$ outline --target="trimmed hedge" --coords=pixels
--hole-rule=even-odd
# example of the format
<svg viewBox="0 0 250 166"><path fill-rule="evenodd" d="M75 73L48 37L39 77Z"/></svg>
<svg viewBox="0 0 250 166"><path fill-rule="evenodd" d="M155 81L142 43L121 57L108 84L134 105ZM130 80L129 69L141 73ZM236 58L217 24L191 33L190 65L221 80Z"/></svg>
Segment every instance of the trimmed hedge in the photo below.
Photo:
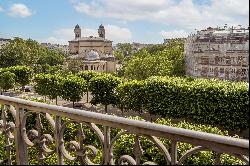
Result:
<svg viewBox="0 0 250 166"><path fill-rule="evenodd" d="M91 99L91 104L95 105L97 104L101 104L105 105L105 112L107 112L107 105L111 104L115 105L119 102L118 97L115 92L115 88L120 84L122 80L118 77L116 77L110 74L104 74L102 75L97 75L97 76L90 79L89 88L93 96L92 101Z"/></svg>
<svg viewBox="0 0 250 166"><path fill-rule="evenodd" d="M223 127L226 129L244 129L249 128L249 97L248 92L249 88L245 82L233 82L216 80L180 78L176 77L152 77L142 82L132 81L119 85L117 91L122 93L118 93L120 100L125 107L132 108L143 108L151 114L159 115L170 118L187 118L201 124L209 124ZM139 88L138 90L138 85L143 85Z"/></svg>

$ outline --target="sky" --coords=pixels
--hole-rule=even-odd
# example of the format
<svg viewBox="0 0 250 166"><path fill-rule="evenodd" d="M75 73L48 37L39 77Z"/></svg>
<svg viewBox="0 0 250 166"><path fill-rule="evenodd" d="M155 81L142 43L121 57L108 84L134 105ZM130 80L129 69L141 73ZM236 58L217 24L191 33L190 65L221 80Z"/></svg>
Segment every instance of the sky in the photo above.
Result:
<svg viewBox="0 0 250 166"><path fill-rule="evenodd" d="M82 29L82 36L97 36L97 30L100 24L104 24L106 31L106 38L111 40L115 43L135 42L156 44L163 43L164 38L169 38L184 37L196 31L209 27L222 27L226 24L232 26L243 25L243 27L249 27L249 0L0 0L0 38L11 38L15 37L30 38L42 42L46 42L62 44L68 44L68 41L74 38L73 28L78 23Z"/></svg>

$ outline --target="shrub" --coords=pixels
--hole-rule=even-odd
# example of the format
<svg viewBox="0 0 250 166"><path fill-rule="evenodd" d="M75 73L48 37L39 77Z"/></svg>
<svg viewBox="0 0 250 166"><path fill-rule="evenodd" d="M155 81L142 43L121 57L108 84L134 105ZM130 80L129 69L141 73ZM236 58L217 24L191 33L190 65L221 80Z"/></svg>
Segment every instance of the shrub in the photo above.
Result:
<svg viewBox="0 0 250 166"><path fill-rule="evenodd" d="M105 105L105 112L107 112L107 105L112 104L117 104L118 100L117 96L115 92L115 88L118 86L121 81L121 79L110 74L105 74L98 76L91 79L90 82L90 90L92 93L93 97L91 101L91 104L97 105L95 104L101 104Z"/></svg>
<svg viewBox="0 0 250 166"><path fill-rule="evenodd" d="M119 103L120 104L119 107L129 109L136 110L134 111L140 112L142 111L145 104L145 86L143 81L139 81L133 80L135 81L129 81L119 84L117 88L116 89L118 97Z"/></svg>
<svg viewBox="0 0 250 166"><path fill-rule="evenodd" d="M32 78L32 74L33 72L32 68L31 68L27 66L12 66L14 67L10 67L5 70L7 70L15 74L16 76L16 83L17 83L21 86L23 87L28 84L29 84Z"/></svg>
<svg viewBox="0 0 250 166"><path fill-rule="evenodd" d="M94 71L82 71L78 73L77 76L83 78L87 83L87 102L88 104L89 92L89 84L91 79L101 74Z"/></svg>
<svg viewBox="0 0 250 166"><path fill-rule="evenodd" d="M62 80L61 87L62 92L61 93L61 97L65 100L67 100L73 102L73 106L74 108L74 103L80 101L82 97L84 92L86 92L87 85L85 80L84 80L79 77L71 75L69 75L69 76Z"/></svg>
<svg viewBox="0 0 250 166"><path fill-rule="evenodd" d="M228 129L244 129L249 128L249 101L248 88L247 84L242 82L238 83L226 81L199 79L192 80L188 79L172 77L153 77L146 80L145 86L146 97L147 101L145 107L149 113L161 115L166 117L177 118L188 118L196 122L201 123L222 126Z"/></svg>
<svg viewBox="0 0 250 166"><path fill-rule="evenodd" d="M2 95L2 91L7 91L9 89L13 88L15 83L15 74L12 73L8 71L6 72L0 73L0 87L1 93Z"/></svg>
<svg viewBox="0 0 250 166"><path fill-rule="evenodd" d="M165 165L167 164L162 153L159 150L152 142L145 138L146 137L141 136L140 139L141 145L143 149L144 153L141 159L141 164L147 161L151 161L155 162L160 165ZM167 119L159 119L154 123L165 125L181 128L217 134L221 135L228 136L228 131L222 131L215 127L208 125L197 125L183 121L179 123L175 124L171 120ZM134 157L133 151L134 139L134 135L130 134L125 134L120 137L116 142L114 148L114 158L117 159L123 155L130 155ZM183 165L212 165L214 161L215 157L215 153L208 151L202 151L190 156L184 161ZM224 153L221 157L221 161L223 165L234 165L243 164L243 162L236 158L228 155ZM177 151L178 159L188 150L195 147L189 144L178 142L178 147ZM170 140L161 138L161 141L168 150L172 149L171 148ZM138 117L134 117L131 119L142 120L142 119ZM116 164L118 164L117 161L116 159ZM239 136L234 136L237 137Z"/></svg>

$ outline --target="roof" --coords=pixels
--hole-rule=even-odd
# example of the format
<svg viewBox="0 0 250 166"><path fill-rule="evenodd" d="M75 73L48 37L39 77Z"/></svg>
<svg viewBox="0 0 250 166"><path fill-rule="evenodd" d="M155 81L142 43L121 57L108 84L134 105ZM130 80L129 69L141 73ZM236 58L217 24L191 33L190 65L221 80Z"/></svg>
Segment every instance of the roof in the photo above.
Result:
<svg viewBox="0 0 250 166"><path fill-rule="evenodd" d="M95 37L91 36L89 37L84 37L71 40L72 41L103 41L112 42L112 41L99 37Z"/></svg>

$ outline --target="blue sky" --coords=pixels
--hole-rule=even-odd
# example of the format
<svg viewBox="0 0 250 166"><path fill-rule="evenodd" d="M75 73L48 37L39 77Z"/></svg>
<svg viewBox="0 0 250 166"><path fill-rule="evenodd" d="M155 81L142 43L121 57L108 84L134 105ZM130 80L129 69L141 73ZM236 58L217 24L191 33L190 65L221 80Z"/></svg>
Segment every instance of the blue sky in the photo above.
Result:
<svg viewBox="0 0 250 166"><path fill-rule="evenodd" d="M103 24L106 29L106 36L115 43L120 42L162 43L164 38L184 37L194 32L194 29L202 29L211 26L222 26L227 23L229 25L238 25L249 26L249 0L0 0L0 38L3 37L9 38L14 37L32 38L41 42L47 42L67 44L67 41L74 38L73 29L76 24L79 24L82 28L84 36L97 35L98 25Z"/></svg>

